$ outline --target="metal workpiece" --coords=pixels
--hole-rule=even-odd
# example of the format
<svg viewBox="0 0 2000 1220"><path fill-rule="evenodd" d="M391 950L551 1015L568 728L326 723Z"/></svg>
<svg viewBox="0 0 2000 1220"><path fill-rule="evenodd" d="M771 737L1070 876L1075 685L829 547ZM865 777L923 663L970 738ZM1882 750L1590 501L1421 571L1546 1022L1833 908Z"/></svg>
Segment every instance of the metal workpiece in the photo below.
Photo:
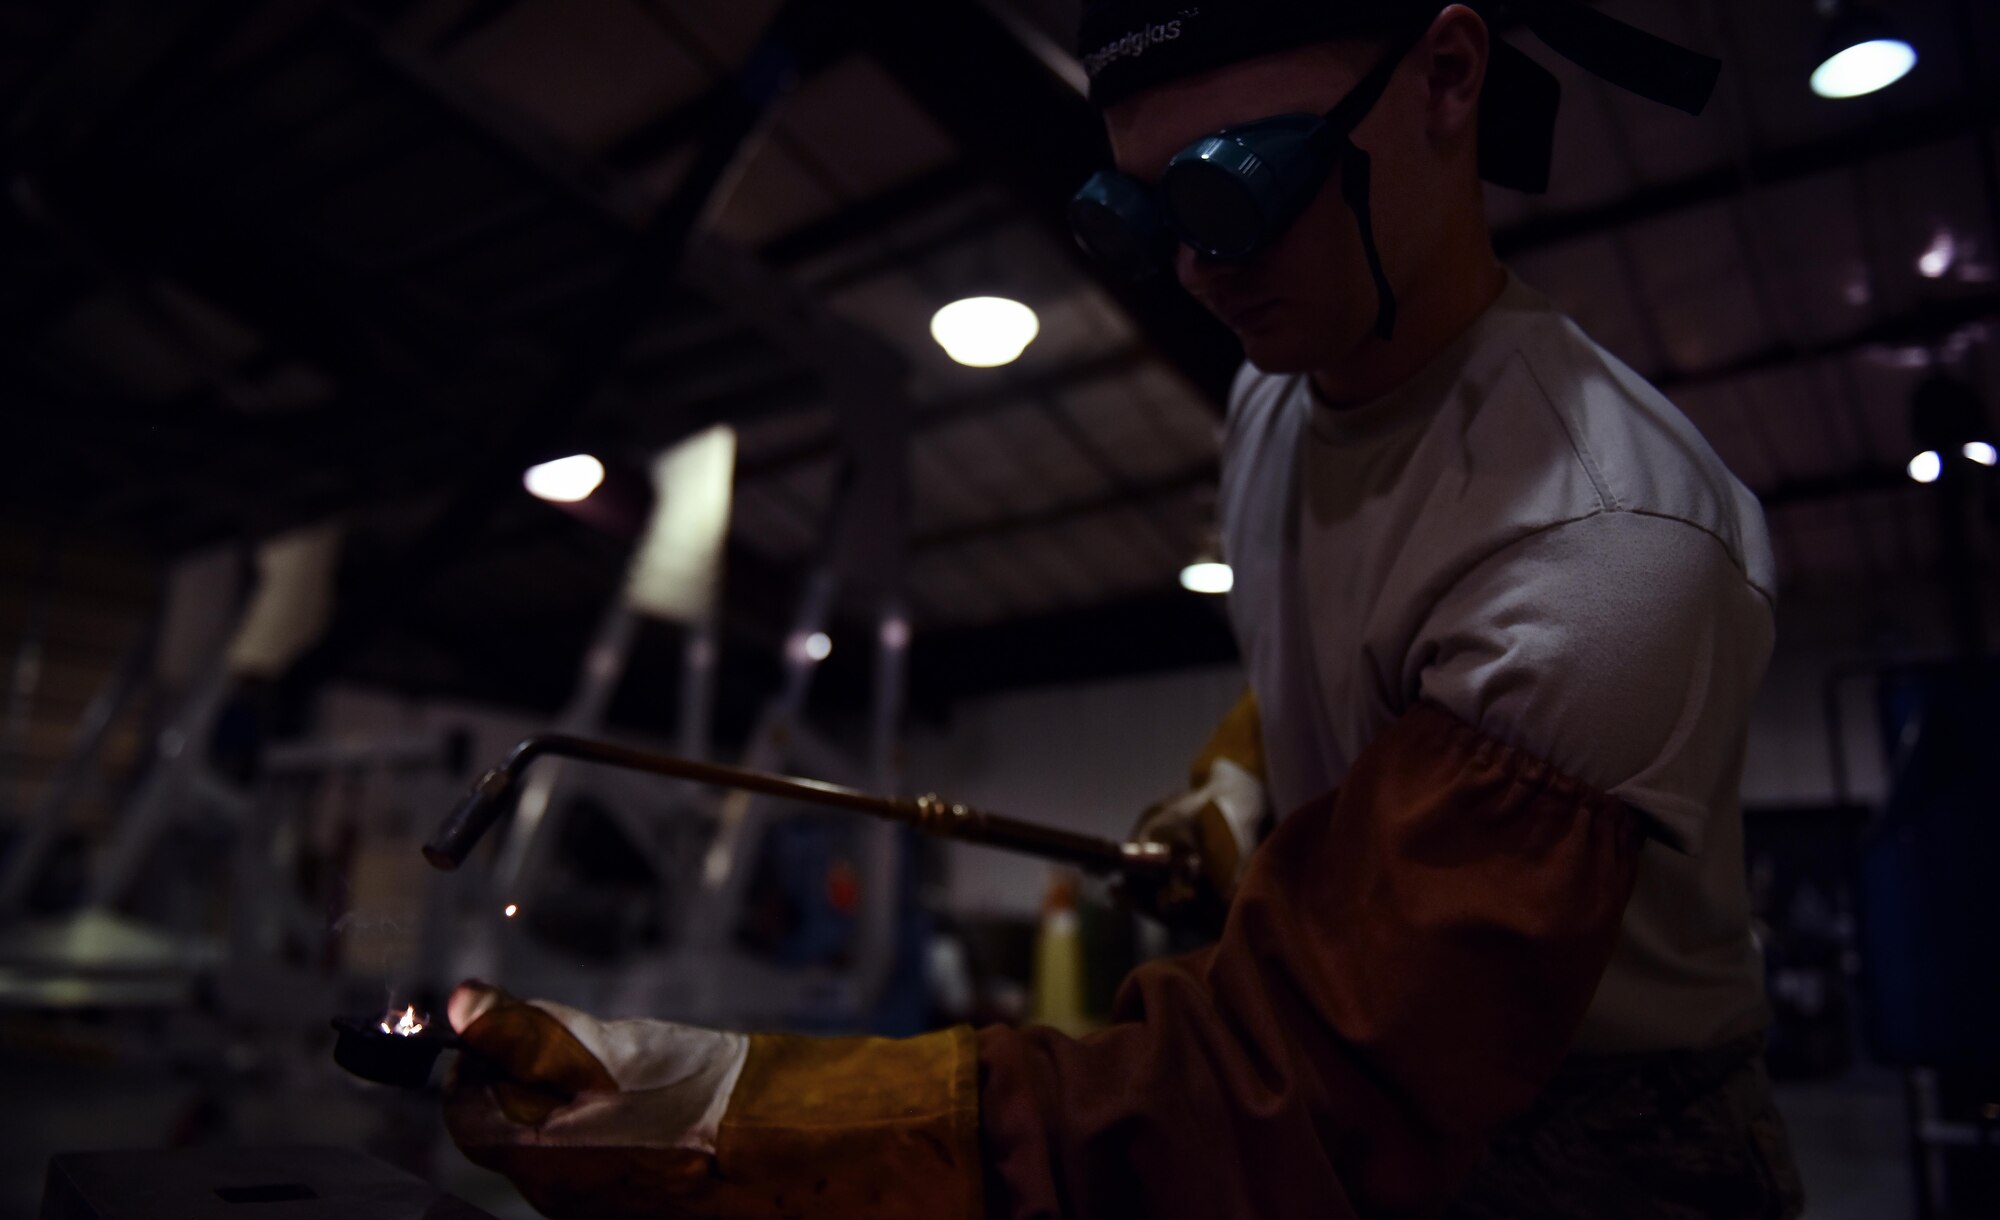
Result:
<svg viewBox="0 0 2000 1220"><path fill-rule="evenodd" d="M446 870L456 869L503 814L521 776L535 760L544 756L564 757L710 785L848 810L907 825L932 836L1012 850L1067 864L1101 875L1119 875L1134 881L1165 881L1189 868L1191 859L1159 844L1119 842L996 814L928 794L914 798L887 797L831 783L693 760L572 735L551 733L529 736L518 743L501 766L487 772L451 812L422 850L431 865Z"/></svg>
<svg viewBox="0 0 2000 1220"><path fill-rule="evenodd" d="M330 1024L337 1034L334 1056L336 1063L354 1076L377 1083L409 1089L425 1089L436 1061L443 1051L462 1049L463 1044L446 1024L421 1023L408 1028L392 1027L385 1018L335 1017Z"/></svg>

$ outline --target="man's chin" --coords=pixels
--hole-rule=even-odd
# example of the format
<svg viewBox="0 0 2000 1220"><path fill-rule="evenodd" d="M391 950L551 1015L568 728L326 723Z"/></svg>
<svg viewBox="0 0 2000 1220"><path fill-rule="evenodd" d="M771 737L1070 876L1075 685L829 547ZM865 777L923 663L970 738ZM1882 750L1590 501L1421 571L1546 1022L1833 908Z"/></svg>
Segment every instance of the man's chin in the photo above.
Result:
<svg viewBox="0 0 2000 1220"><path fill-rule="evenodd" d="M1284 374L1313 371L1325 363L1323 348L1303 341L1300 336L1279 331L1253 331L1237 334L1246 359L1260 370L1267 373Z"/></svg>
<svg viewBox="0 0 2000 1220"><path fill-rule="evenodd" d="M1264 373L1283 374L1316 372L1342 363L1351 357L1364 339L1359 333L1329 328L1305 328L1282 325L1236 332L1246 359Z"/></svg>

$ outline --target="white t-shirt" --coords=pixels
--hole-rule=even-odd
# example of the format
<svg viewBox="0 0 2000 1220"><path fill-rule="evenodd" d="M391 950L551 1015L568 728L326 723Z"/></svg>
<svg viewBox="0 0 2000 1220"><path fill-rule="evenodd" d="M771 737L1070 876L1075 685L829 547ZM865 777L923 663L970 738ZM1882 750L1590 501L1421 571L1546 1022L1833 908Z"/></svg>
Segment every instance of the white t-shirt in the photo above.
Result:
<svg viewBox="0 0 2000 1220"><path fill-rule="evenodd" d="M1267 375L1246 364L1233 386L1219 503L1225 551L1236 576L1229 609L1263 722L1271 800L1281 814L1339 785L1356 755L1390 722L1423 699L1639 809L1654 823L1616 952L1576 1044L1586 1054L1704 1046L1760 1028L1766 1020L1759 957L1750 935L1739 792L1750 706L1773 642L1773 565L1761 510L1682 413L1512 276L1496 304L1416 378L1378 401L1338 410L1319 401L1304 375Z"/></svg>

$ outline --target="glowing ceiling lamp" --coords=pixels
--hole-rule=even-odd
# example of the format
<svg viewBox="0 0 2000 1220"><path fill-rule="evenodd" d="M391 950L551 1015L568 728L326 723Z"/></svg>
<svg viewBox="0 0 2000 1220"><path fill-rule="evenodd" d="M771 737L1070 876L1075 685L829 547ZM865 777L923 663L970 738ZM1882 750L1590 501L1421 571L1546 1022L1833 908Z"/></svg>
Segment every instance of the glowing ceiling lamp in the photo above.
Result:
<svg viewBox="0 0 2000 1220"><path fill-rule="evenodd" d="M832 651L832 641L825 632L814 632L806 635L794 635L788 638L785 649L787 657L795 662L810 662L816 664L827 659Z"/></svg>
<svg viewBox="0 0 2000 1220"><path fill-rule="evenodd" d="M1913 69L1918 58L1915 48L1898 34L1885 15L1864 0L1821 0L1820 11L1828 19L1822 56L1809 81L1815 94L1829 99L1847 99L1874 93L1899 81Z"/></svg>
<svg viewBox="0 0 2000 1220"><path fill-rule="evenodd" d="M975 297L958 300L938 310L931 322L931 335L954 361L972 367L995 367L1015 361L1039 333L1039 322L1033 310L1018 301L997 297Z"/></svg>
<svg viewBox="0 0 2000 1220"><path fill-rule="evenodd" d="M530 493L546 501L560 503L576 503L588 498L604 481L605 469L599 460L587 454L579 454L532 466L523 475L523 484Z"/></svg>
<svg viewBox="0 0 2000 1220"><path fill-rule="evenodd" d="M1990 468L2000 462L2000 452L1990 440L1977 439L1993 435L1978 393L1968 382L1939 371L1918 385L1912 396L1911 430L1917 453L1908 463L1907 472L1914 481L1927 484L1939 481L1946 473L1944 454L1959 454L1970 463Z"/></svg>
<svg viewBox="0 0 2000 1220"><path fill-rule="evenodd" d="M880 629L880 637L883 647L891 649L901 649L907 647L910 641L911 630L908 620L899 616L893 616L884 620Z"/></svg>
<svg viewBox="0 0 2000 1220"><path fill-rule="evenodd" d="M1183 588L1196 593L1216 595L1229 593L1233 586L1233 573L1228 564L1211 559L1198 559L1181 570L1180 579Z"/></svg>
<svg viewBox="0 0 2000 1220"><path fill-rule="evenodd" d="M1952 268L1957 256L1957 247L1954 235L1948 230L1939 229L1930 244L1919 257L1917 265L1920 274L1927 278L1936 279L1941 278Z"/></svg>

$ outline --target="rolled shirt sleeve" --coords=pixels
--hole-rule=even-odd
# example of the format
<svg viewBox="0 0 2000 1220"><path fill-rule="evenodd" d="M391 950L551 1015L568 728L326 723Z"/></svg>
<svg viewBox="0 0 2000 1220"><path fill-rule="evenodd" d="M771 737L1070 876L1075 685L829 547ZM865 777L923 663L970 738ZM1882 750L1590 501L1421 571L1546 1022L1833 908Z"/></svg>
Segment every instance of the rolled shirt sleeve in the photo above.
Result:
<svg viewBox="0 0 2000 1220"><path fill-rule="evenodd" d="M1504 547L1457 580L1425 620L1408 660L1419 696L1440 704L1480 731L1538 756L1619 798L1649 821L1654 837L1688 856L1701 854L1714 810L1735 810L1749 705L1767 665L1773 639L1772 607L1717 537L1678 518L1612 510L1551 527Z"/></svg>

